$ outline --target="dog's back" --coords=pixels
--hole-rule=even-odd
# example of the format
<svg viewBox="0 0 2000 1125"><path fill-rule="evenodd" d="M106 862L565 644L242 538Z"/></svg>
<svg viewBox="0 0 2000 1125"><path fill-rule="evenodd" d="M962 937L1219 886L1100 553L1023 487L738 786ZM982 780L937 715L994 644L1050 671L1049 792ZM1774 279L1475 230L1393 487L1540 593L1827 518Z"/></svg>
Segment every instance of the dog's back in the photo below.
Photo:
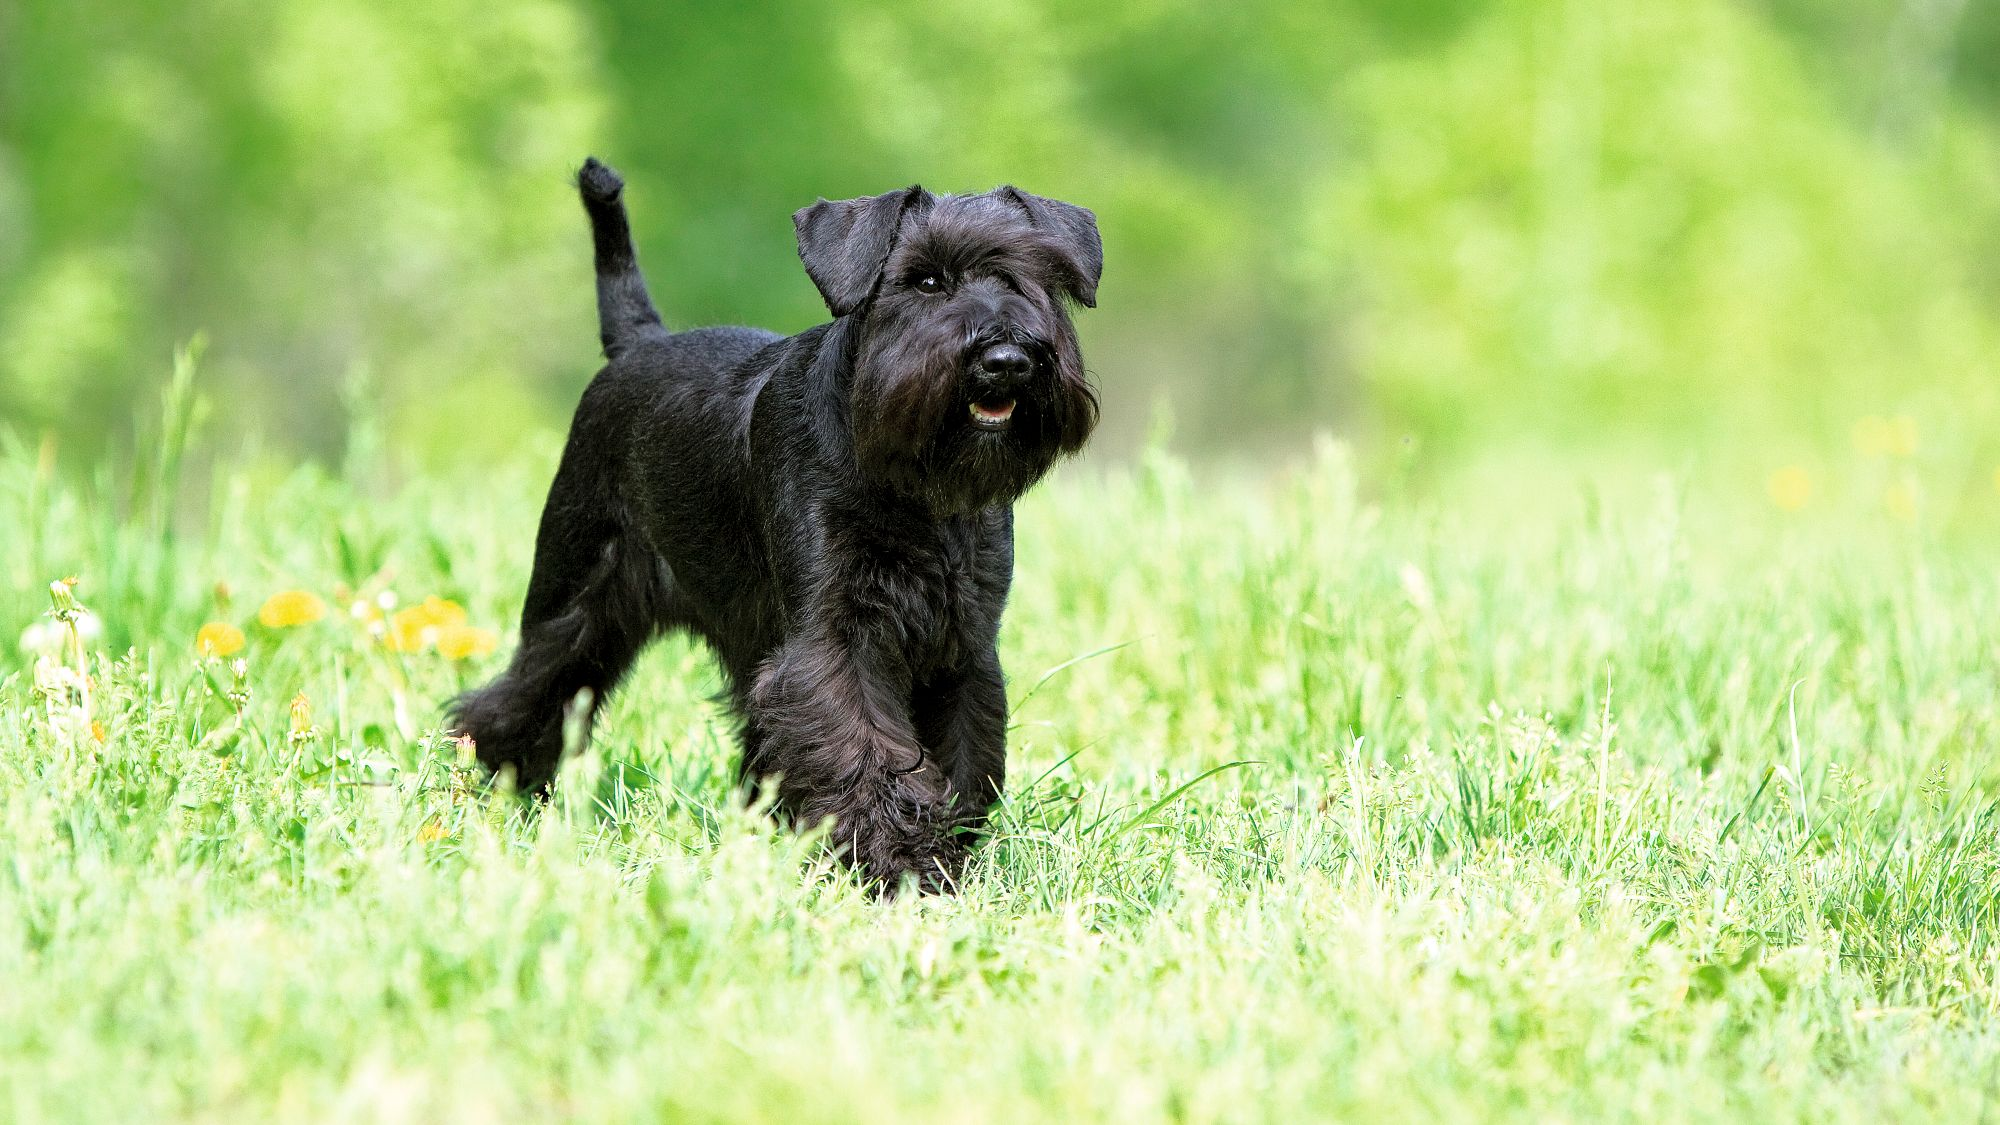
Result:
<svg viewBox="0 0 2000 1125"><path fill-rule="evenodd" d="M659 607L670 621L713 634L721 623L703 618L738 616L737 606L759 594L721 576L765 573L767 569L749 513L753 499L743 493L744 473L698 472L699 467L739 463L747 457L747 429L767 364L759 356L785 339L774 332L746 327L705 327L670 333L653 307L631 238L620 176L593 158L578 173L578 190L592 224L601 341L608 363L586 390L577 410L578 428L589 425L593 459L621 463L621 524L640 531L670 527L711 527L722 533L698 537L643 536L673 573L661 585L672 592L671 604Z"/></svg>

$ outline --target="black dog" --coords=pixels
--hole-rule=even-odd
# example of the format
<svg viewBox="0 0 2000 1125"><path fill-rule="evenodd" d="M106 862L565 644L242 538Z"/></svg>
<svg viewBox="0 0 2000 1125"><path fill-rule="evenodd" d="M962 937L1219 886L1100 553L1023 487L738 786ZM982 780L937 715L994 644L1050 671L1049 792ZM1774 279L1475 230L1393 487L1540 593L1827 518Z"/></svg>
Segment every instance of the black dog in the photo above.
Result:
<svg viewBox="0 0 2000 1125"><path fill-rule="evenodd" d="M1091 433L1097 413L1065 302L1094 306L1103 254L1091 211L1005 187L975 196L935 196L916 186L870 198L817 203L793 215L801 259L835 319L791 338L744 327L670 332L662 326L637 267L616 173L591 159L578 176L594 235L604 368L584 393L541 521L518 650L504 675L454 704L456 726L474 739L481 762L531 791L547 786L559 762L567 713L585 722L651 637L678 628L703 636L718 656L744 724L741 774L750 785L775 785L776 807L800 824L833 817L833 836L852 862L891 889L907 874L929 889L950 884L965 857L964 830L979 825L1004 784L1006 697L994 640L1012 576L1012 502Z"/></svg>

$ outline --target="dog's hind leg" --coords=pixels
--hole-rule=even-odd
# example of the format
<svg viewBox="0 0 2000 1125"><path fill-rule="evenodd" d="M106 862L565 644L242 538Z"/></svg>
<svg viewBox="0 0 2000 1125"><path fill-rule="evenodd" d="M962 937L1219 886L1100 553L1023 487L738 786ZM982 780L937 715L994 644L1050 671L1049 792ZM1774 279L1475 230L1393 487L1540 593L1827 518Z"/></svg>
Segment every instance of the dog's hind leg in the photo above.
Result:
<svg viewBox="0 0 2000 1125"><path fill-rule="evenodd" d="M587 691L586 711L574 716L585 725L662 623L672 590L671 577L653 552L631 539L611 504L611 493L594 469L602 455L581 427L573 433L541 519L532 578L523 612L519 645L507 671L484 687L460 697L452 707L454 726L474 740L480 762L497 775L511 770L517 787L524 791L543 790L554 776L564 747L565 721Z"/></svg>

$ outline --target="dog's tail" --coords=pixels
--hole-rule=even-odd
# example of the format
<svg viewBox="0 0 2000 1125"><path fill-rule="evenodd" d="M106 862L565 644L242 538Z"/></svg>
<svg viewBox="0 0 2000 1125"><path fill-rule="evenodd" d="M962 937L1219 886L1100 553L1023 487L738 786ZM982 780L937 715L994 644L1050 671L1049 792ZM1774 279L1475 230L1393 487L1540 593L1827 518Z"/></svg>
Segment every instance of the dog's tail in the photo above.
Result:
<svg viewBox="0 0 2000 1125"><path fill-rule="evenodd" d="M664 333L662 322L650 299L638 265L622 198L624 182L616 172L593 157L586 159L577 176L578 190L592 224L601 340L606 358L616 358L635 339Z"/></svg>

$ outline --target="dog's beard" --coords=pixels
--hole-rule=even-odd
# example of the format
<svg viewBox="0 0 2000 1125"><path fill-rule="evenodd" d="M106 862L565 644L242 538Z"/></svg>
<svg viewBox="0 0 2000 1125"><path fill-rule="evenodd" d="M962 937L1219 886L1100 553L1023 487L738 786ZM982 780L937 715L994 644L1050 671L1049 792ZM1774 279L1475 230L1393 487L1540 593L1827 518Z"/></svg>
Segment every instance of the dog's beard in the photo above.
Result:
<svg viewBox="0 0 2000 1125"><path fill-rule="evenodd" d="M1038 341L1019 341L1037 361L1035 374L1004 397L1012 401L1003 425L991 424L1004 402L965 367L963 341L939 341L925 348L906 338L876 354L864 354L857 363L852 414L859 465L864 474L924 503L940 514L961 514L1013 501L1035 483L1062 457L1080 450L1095 425L1097 404L1071 340L1051 346Z"/></svg>

